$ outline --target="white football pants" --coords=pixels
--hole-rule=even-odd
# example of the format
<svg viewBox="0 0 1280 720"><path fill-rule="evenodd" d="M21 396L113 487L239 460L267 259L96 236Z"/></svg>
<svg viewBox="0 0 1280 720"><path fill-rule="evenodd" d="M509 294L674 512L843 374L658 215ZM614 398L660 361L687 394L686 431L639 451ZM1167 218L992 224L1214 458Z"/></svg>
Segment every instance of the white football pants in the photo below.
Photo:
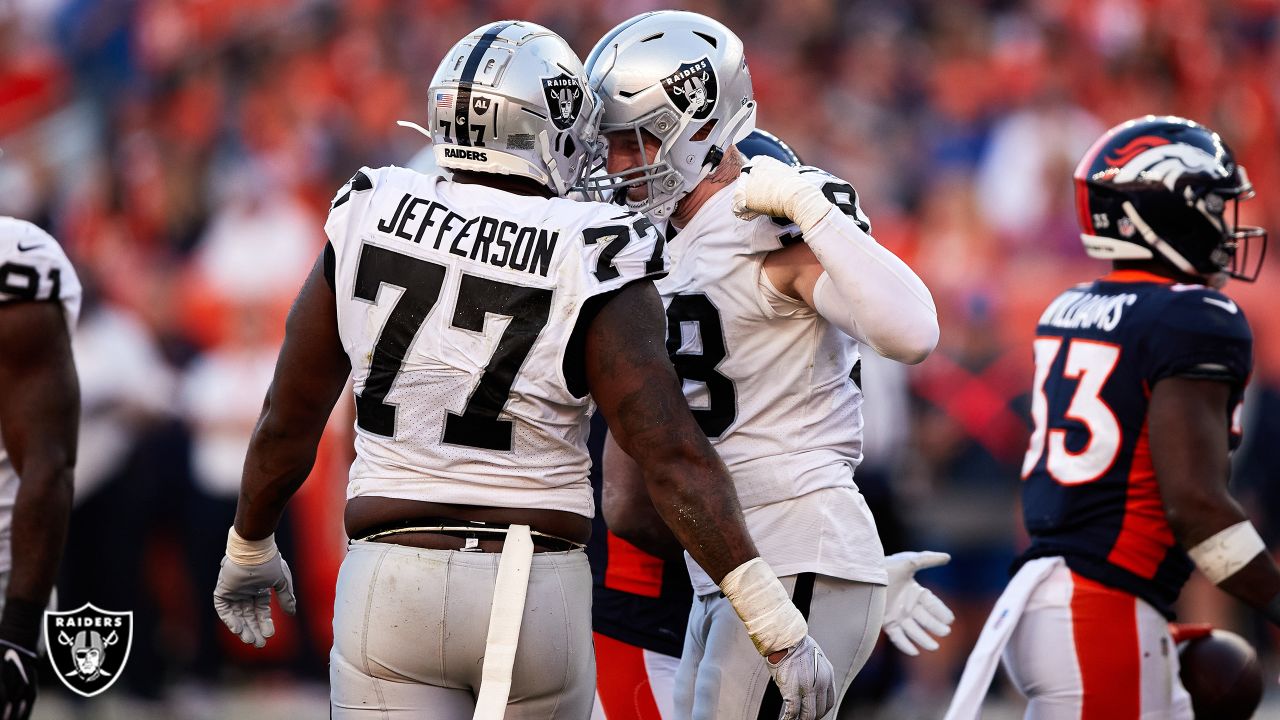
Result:
<svg viewBox="0 0 1280 720"><path fill-rule="evenodd" d="M777 720L781 710L781 697L768 672L764 659L754 646L733 607L719 592L694 599L675 688L675 715L678 720ZM824 717L834 718L845 692L874 649L882 625L886 587L807 573L779 578L807 619L810 633L834 666L838 704Z"/></svg>
<svg viewBox="0 0 1280 720"><path fill-rule="evenodd" d="M1135 596L1072 573L1063 563L1035 588L1003 654L1003 663L1014 684L1029 700L1025 717L1029 720L1109 720L1113 719L1192 720L1191 699L1179 680L1178 654L1164 617L1149 604Z"/></svg>
<svg viewBox="0 0 1280 720"><path fill-rule="evenodd" d="M330 654L331 712L335 720L362 718L471 720L481 679L493 594L500 554L424 549L387 543L353 541L339 571L334 617L334 645ZM534 553L505 717L509 720L584 720L591 715L594 693L595 668L591 629L591 575L584 551Z"/></svg>

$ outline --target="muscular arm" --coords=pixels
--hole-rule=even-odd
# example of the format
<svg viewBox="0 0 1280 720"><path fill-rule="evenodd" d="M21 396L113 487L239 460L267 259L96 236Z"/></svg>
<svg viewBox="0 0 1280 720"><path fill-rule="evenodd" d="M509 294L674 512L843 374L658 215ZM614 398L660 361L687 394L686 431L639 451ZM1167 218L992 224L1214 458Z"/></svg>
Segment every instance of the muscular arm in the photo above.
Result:
<svg viewBox="0 0 1280 720"><path fill-rule="evenodd" d="M815 169L797 170L768 157L756 158L739 179L733 195L734 212L745 219L760 214L791 219L800 230L805 244L773 252L766 258L765 273L776 290L803 301L831 323L885 357L905 363L919 363L935 348L939 333L935 304L927 287L908 265L869 236L870 224L858 206L857 193L850 185Z"/></svg>
<svg viewBox="0 0 1280 720"><path fill-rule="evenodd" d="M639 466L618 445L610 433L605 440L603 464L604 481L602 507L606 524L613 533L644 551L661 558L677 559L682 555L683 548L657 511L649 497Z"/></svg>
<svg viewBox="0 0 1280 720"><path fill-rule="evenodd" d="M618 447L637 462L653 505L679 541L714 581L719 582L728 572L759 555L745 527L735 489L728 472L691 415L665 348L665 314L659 297L651 282L636 282L623 289L600 310L588 330L585 349L587 385L605 417Z"/></svg>
<svg viewBox="0 0 1280 720"><path fill-rule="evenodd" d="M42 611L47 604L62 555L71 507L79 415L79 387L62 307L56 302L23 302L0 305L0 434L20 480L12 521L12 568L0 634L34 650Z"/></svg>
<svg viewBox="0 0 1280 720"><path fill-rule="evenodd" d="M236 533L248 540L263 539L274 532L286 504L310 473L321 436L333 407L344 387L350 371L349 362L341 344L336 323L336 298L323 276L323 259L318 259L302 288L288 316L285 338L261 414L252 436L244 467L235 521Z"/></svg>
<svg viewBox="0 0 1280 720"><path fill-rule="evenodd" d="M1248 519L1228 491L1229 465L1228 437L1224 423L1230 388L1223 382L1173 377L1159 381L1153 388L1149 410L1150 444L1154 466L1169 523L1180 545L1190 549L1222 530ZM1263 552L1219 584L1221 588L1252 607L1264 610L1280 591L1280 571L1269 555Z"/></svg>
<svg viewBox="0 0 1280 720"><path fill-rule="evenodd" d="M939 333L936 309L928 288L904 262L861 230L854 221L834 208L805 235L805 241L769 254L764 265L769 280L780 292L802 301L847 334L870 347L884 357L908 364L919 363L929 355L937 344Z"/></svg>

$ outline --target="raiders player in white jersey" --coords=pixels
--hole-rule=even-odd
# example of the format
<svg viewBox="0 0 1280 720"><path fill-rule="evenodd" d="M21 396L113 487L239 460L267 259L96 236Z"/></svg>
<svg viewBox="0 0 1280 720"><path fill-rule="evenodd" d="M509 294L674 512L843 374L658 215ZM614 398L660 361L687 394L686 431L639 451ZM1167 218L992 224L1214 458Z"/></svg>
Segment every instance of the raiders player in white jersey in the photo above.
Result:
<svg viewBox="0 0 1280 720"><path fill-rule="evenodd" d="M626 204L679 229L668 245L673 268L657 285L667 309L668 347L694 415L732 473L749 529L763 557L782 578L835 667L841 695L869 656L882 625L900 648L938 647L931 636L949 633L950 611L911 577L916 569L947 562L941 553L903 553L888 568L871 515L852 478L861 457L861 393L849 376L862 344L891 359L918 364L933 350L939 335L931 293L908 266L869 237L870 226L851 185L816 168L793 168L766 157L745 166L734 144L754 128L755 103L740 39L720 23L695 13L664 11L638 16L619 25L598 43L586 62L590 82L605 104L601 128L609 143L608 174L592 178L588 186L612 195L625 188ZM696 596L676 684L677 717L736 719L778 717L778 701L751 662L755 649L741 639L741 624L719 591L723 590L692 557L689 564ZM605 446L606 519L615 533L641 544L654 523L644 521L649 505L632 459L616 443Z"/></svg>
<svg viewBox="0 0 1280 720"><path fill-rule="evenodd" d="M831 668L778 579L762 564L745 528L729 476L688 411L662 343L662 308L652 280L667 272L662 239L645 217L613 206L563 199L602 149L597 130L599 106L576 56L556 34L527 22L499 22L480 28L459 42L444 59L429 88L436 160L452 177L397 168L363 169L337 194L325 227L329 240L291 311L277 370L246 459L240 499L214 599L220 617L242 640L261 646L274 633L268 601L274 588L286 613L296 609L291 576L271 537L287 500L308 475L327 416L351 374L356 396L356 458L351 468L345 522L352 541L338 578L330 670L332 717L588 718L594 689L589 570L583 551L593 510L585 442L593 401L605 414L620 444L645 464L645 482L681 542L714 577L740 583L732 597L756 644L772 656L769 668L797 717L818 718L835 702Z"/></svg>
<svg viewBox="0 0 1280 720"><path fill-rule="evenodd" d="M0 216L0 594L3 598L3 611L0 615L0 718L29 718L36 695L37 648L43 613L47 606L63 551L71 508L79 413L79 388L71 347L71 334L80 310L81 288L77 275L59 245L50 235L27 221Z"/></svg>

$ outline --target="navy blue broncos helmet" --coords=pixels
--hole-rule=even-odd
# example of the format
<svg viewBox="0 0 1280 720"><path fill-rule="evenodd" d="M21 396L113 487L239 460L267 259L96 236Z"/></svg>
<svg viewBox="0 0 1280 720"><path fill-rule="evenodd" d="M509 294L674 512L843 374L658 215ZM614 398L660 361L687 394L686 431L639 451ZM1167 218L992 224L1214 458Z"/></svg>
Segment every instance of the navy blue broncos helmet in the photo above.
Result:
<svg viewBox="0 0 1280 720"><path fill-rule="evenodd" d="M789 145L774 135L764 130L757 129L735 145L746 159L762 155L771 157L792 166L799 166L803 164Z"/></svg>
<svg viewBox="0 0 1280 720"><path fill-rule="evenodd" d="M1250 283L1257 278L1266 248L1267 234L1263 228L1238 225L1239 203L1255 195L1244 168L1218 134L1198 123L1175 116L1145 116L1113 127L1090 148L1074 172L1077 207L1083 244L1091 257L1114 260L1158 259L1185 274L1204 278L1221 272ZM1233 205L1228 221L1227 204Z"/></svg>

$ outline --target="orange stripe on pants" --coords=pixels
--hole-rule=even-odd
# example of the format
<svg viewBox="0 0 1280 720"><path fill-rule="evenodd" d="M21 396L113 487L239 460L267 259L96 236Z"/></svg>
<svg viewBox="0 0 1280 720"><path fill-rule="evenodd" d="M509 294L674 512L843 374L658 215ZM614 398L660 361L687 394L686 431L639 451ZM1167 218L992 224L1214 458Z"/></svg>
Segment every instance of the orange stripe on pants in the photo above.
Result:
<svg viewBox="0 0 1280 720"><path fill-rule="evenodd" d="M597 691L608 720L662 720L651 688L643 655L643 649L597 633L593 633L597 668Z"/></svg>
<svg viewBox="0 0 1280 720"><path fill-rule="evenodd" d="M1140 716L1141 704L1141 680L1140 651L1135 597L1072 573L1074 586L1071 603L1073 634L1083 689L1081 720L1131 720Z"/></svg>

